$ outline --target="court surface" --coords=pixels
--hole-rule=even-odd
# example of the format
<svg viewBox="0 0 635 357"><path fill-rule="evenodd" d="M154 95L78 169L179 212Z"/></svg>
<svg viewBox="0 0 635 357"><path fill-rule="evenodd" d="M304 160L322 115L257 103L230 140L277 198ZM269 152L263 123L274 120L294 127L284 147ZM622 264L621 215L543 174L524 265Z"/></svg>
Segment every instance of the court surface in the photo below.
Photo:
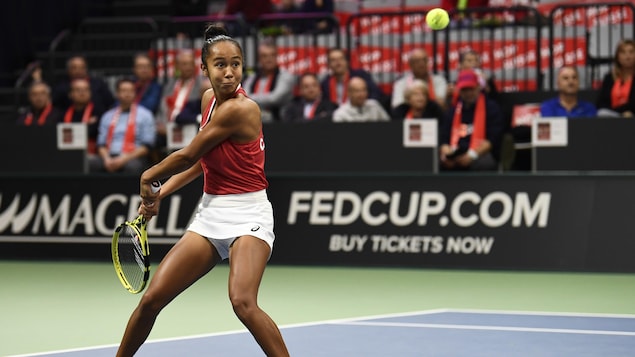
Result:
<svg viewBox="0 0 635 357"><path fill-rule="evenodd" d="M633 356L635 349L635 315L563 314L494 311L443 310L421 312L329 321L281 327L281 332L285 336L291 356L327 356L334 357L357 356L398 356L402 357L429 356L532 356L576 357L585 356ZM141 357L196 356L212 355L240 357L258 356L263 354L248 332L231 332L164 340L148 341L136 355ZM46 353L37 356L64 357L74 357L85 356L106 357L115 355L116 345Z"/></svg>
<svg viewBox="0 0 635 357"><path fill-rule="evenodd" d="M279 325L292 356L368 357L453 356L595 356L608 357L635 356L635 274L498 271L284 266L268 266L262 283L259 303ZM126 292L119 282L110 263L11 261L0 261L0 356L49 356L54 357L113 356L128 318L141 296ZM160 315L148 340L136 356L221 356L236 357L264 355L233 313L227 295L227 266L222 264L173 301Z"/></svg>

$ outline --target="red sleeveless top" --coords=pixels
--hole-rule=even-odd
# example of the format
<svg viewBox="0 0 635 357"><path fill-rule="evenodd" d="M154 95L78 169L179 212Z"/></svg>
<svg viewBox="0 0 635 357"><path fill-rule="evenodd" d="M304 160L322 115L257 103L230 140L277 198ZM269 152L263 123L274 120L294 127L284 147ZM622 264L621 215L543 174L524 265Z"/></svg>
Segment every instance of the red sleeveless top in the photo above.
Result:
<svg viewBox="0 0 635 357"><path fill-rule="evenodd" d="M259 136L256 140L246 143L237 143L227 139L204 155L201 159L201 163L204 174L204 193L218 195L244 193L258 191L268 188L268 182L264 173L265 155L264 151L265 147L263 133L261 128ZM200 126L201 130L209 121L216 102L214 96L205 110ZM234 97L240 94L246 95L245 91L239 86L236 91Z"/></svg>

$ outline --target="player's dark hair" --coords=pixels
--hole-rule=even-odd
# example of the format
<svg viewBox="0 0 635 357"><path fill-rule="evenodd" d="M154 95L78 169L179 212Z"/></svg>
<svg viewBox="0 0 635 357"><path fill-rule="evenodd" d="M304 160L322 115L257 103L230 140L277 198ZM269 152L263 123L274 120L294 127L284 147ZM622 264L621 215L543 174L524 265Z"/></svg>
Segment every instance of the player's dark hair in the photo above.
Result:
<svg viewBox="0 0 635 357"><path fill-rule="evenodd" d="M236 40L229 36L225 28L221 26L211 23L213 24L208 24L204 32L204 41L201 54L203 66L207 65L206 64L206 58L209 56L210 50L214 45L220 42L227 41L231 42L236 45L240 52L240 55L244 58L242 47L240 45Z"/></svg>

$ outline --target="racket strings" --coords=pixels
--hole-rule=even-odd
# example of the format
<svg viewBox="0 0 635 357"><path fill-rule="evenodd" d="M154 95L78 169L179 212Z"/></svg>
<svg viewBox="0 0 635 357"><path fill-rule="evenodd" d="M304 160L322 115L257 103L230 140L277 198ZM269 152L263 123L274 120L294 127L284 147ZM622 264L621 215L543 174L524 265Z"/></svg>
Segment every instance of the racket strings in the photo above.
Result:
<svg viewBox="0 0 635 357"><path fill-rule="evenodd" d="M144 256L138 232L129 226L125 226L120 233L118 241L118 251L119 259L122 271L126 279L133 289L138 289L144 284L148 263L147 257Z"/></svg>

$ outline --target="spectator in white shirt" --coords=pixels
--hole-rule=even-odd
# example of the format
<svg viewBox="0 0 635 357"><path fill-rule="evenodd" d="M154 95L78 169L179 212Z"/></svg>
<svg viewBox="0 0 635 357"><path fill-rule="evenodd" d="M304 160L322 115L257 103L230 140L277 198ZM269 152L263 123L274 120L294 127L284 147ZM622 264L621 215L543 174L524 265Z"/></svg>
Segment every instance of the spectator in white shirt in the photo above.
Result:
<svg viewBox="0 0 635 357"><path fill-rule="evenodd" d="M393 109L406 102L403 94L405 89L413 80L418 79L422 80L427 86L429 99L437 102L442 108L446 108L447 89L448 85L446 80L443 76L430 73L429 66L429 57L427 53L424 49L414 49L410 54L408 61L410 71L407 72L393 84L391 104L391 108Z"/></svg>

